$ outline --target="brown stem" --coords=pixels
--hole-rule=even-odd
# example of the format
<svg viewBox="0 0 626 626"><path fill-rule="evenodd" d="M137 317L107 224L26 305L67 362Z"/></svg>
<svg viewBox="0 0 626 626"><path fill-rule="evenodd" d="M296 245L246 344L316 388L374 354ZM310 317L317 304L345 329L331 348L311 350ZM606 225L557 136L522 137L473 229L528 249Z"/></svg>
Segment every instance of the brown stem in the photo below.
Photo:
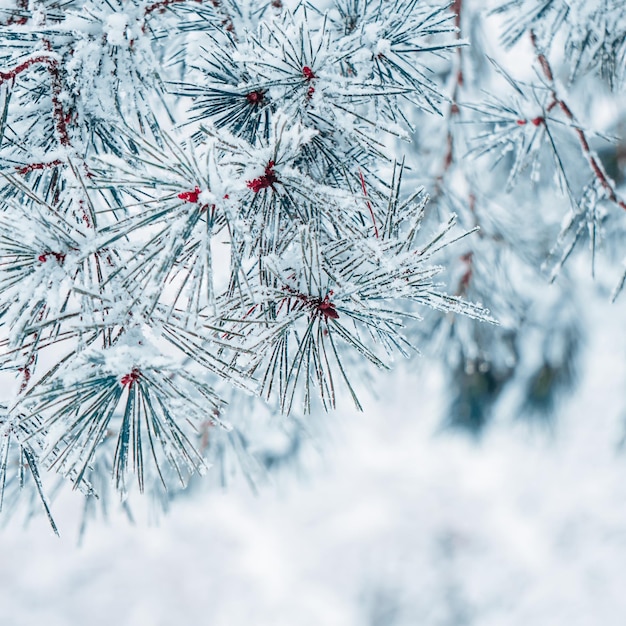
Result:
<svg viewBox="0 0 626 626"><path fill-rule="evenodd" d="M63 161L58 159L50 162L33 163L25 166L17 167L16 168L17 173L23 175L27 174L34 171L52 168L63 164Z"/></svg>
<svg viewBox="0 0 626 626"><path fill-rule="evenodd" d="M210 0L212 5L216 10L222 17L222 25L227 32L234 33L234 26L232 18L228 12L223 6L222 0Z"/></svg>
<svg viewBox="0 0 626 626"><path fill-rule="evenodd" d="M537 39L535 33L531 29L530 33L531 41L536 53L538 61L547 80L549 81L553 103L547 108L551 109L556 105L562 110L566 118L571 122L579 141L583 155L587 161L592 172L595 177L606 191L608 199L626 211L626 202L620 198L617 194L614 184L607 175L596 154L591 149L588 140L584 131L577 123L574 115L567 103L558 96L554 82L554 74L550 64L546 57L539 49Z"/></svg>
<svg viewBox="0 0 626 626"><path fill-rule="evenodd" d="M22 73L34 65L41 64L45 65L51 78L51 95L53 107L53 114L59 141L65 148L71 145L67 124L68 121L64 112L60 98L63 88L60 74L58 61L54 58L47 54L41 54L29 58L13 68L5 72L0 71L0 84L9 81L14 81L18 75ZM43 41L48 49L51 47L49 41Z"/></svg>
<svg viewBox="0 0 626 626"><path fill-rule="evenodd" d="M144 15L148 15L156 11L160 12L164 12L170 5L188 1L186 0L161 0L159 1L147 6L144 10ZM203 0L194 0L197 2L201 2Z"/></svg>
<svg viewBox="0 0 626 626"><path fill-rule="evenodd" d="M451 97L452 103L450 107L448 119L449 124L453 117L459 113L459 108L457 102L458 94L464 83L464 76L462 66L462 50L460 46L456 48L458 66L452 91ZM442 170L438 177L438 181L441 182L445 174L452 165L454 158L454 140L452 132L449 126L446 139L447 149L444 157ZM454 21L455 26L458 30L456 34L456 39L460 40L461 34L460 34L462 6L463 0L455 0L450 6L450 10L455 14Z"/></svg>
<svg viewBox="0 0 626 626"><path fill-rule="evenodd" d="M27 23L29 18L25 15L17 15L15 14L21 11L27 12L28 10L29 0L17 0L15 9L11 10L11 15L4 24L4 25L8 26L13 25L23 25Z"/></svg>
<svg viewBox="0 0 626 626"><path fill-rule="evenodd" d="M5 72L0 71L0 84L10 80L14 80L18 75L28 69L33 65L41 63L46 64L50 68L58 65L58 61L49 55L45 54L41 54L41 55L30 57L12 69Z"/></svg>

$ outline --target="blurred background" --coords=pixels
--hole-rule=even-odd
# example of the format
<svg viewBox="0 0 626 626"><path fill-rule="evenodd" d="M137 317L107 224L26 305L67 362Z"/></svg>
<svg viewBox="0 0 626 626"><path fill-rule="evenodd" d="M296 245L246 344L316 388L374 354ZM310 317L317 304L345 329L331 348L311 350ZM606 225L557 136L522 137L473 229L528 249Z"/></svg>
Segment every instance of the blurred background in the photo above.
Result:
<svg viewBox="0 0 626 626"><path fill-rule="evenodd" d="M597 283L581 280L587 334L577 386L559 401L551 420L542 422L518 420L506 409L516 390L502 397L490 428L478 437L446 426L449 389L441 365L425 356L400 365L380 386L380 396L368 400L366 413L357 414L347 405L331 416L310 415L319 428L315 443L299 454L298 471L276 469L253 488L244 479L233 479L226 491L208 480L195 482L166 515L134 509L135 524L115 502L109 508L108 518L89 525L80 539L81 496L67 492L52 503L62 537L55 538L42 514L23 526L23 519L13 518L0 535L0 622L6 626L73 625L167 626L174 624L305 626L462 626L466 625L621 626L626 621L626 479L626 456L624 450L624 305L607 305Z"/></svg>
<svg viewBox="0 0 626 626"><path fill-rule="evenodd" d="M517 105L543 81L527 38L511 51L501 48L497 23L484 20L484 2L456 0L452 8L463 6L462 29L473 45L430 68L461 107L452 106L443 118L416 113L406 178L409 186L423 184L431 195L428 231L455 211L464 230L480 226L480 233L461 241L442 259L450 292L487 305L501 324L496 326L431 314L412 331L423 353L372 379L363 370L363 413L356 412L346 397L336 412L284 418L259 404L233 403L230 416L239 429L221 438L208 436L209 456L217 462L207 475L167 501L133 498L131 507L114 496L94 507L77 492L50 490L51 507L62 536L54 536L33 492L0 531L0 626L158 626L206 624L212 626L619 626L626 624L626 296L609 302L623 272L623 211L589 200L583 179L590 175L575 137L556 139L576 197L573 202L555 192L553 157L545 145L522 143L534 128L514 121L532 117L513 108L510 151L502 151L500 164L466 158L469 152L487 147L500 129L490 116L483 89ZM600 133L623 136L623 101L601 73L567 85L568 97ZM624 145L593 136L593 146L617 186L624 184ZM506 188L520 145L529 152L528 166L513 190ZM554 36L556 64L565 84L568 70L563 36ZM589 251L598 235L605 247L592 268ZM510 80L488 60L491 55L516 76ZM259 431L245 440L249 425L260 425ZM467 121L489 127L483 134Z"/></svg>

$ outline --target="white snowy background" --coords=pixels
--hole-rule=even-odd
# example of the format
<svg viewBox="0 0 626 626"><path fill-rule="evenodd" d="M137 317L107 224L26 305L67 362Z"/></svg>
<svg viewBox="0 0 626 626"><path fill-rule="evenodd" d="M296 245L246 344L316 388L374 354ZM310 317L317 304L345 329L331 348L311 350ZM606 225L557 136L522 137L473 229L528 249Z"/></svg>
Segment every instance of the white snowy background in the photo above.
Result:
<svg viewBox="0 0 626 626"><path fill-rule="evenodd" d="M581 378L576 393L564 401L552 428L529 427L505 411L481 441L441 431L439 423L445 392L436 367L425 358L411 361L381 381L379 398L370 400L364 415L344 408L328 420L330 436L322 445L321 460L301 477L280 476L254 493L244 485L200 490L174 502L171 512L155 523L140 514L133 526L120 513L90 526L79 546L77 498L65 497L53 503L62 538L54 537L42 517L24 527L16 518L0 535L0 625L5 626L159 626L204 624L214 626L623 626L626 620L626 452L622 448L625 388L623 308L589 292L586 325L590 330Z"/></svg>
<svg viewBox="0 0 626 626"><path fill-rule="evenodd" d="M92 522L79 544L79 496L68 494L52 503L62 537L54 536L42 515L25 526L18 517L0 531L0 626L624 626L626 622L626 445L622 449L626 412L626 341L624 304L608 305L608 296L587 285L584 327L588 332L577 391L563 401L552 427L530 426L506 411L506 398L497 421L480 441L440 429L446 390L437 365L425 358L415 358L378 381L378 398L369 398L361 415L346 405L325 421L329 437L319 443L320 459L298 476L280 475L253 493L245 483L201 489L175 501L170 512L156 521L140 513L134 525L114 510L107 521Z"/></svg>

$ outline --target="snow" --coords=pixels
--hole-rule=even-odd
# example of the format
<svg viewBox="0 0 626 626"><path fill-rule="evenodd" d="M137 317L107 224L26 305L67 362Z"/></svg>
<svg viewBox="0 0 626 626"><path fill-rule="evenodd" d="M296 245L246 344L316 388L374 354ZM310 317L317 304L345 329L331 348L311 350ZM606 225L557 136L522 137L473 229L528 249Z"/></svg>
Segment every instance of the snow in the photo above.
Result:
<svg viewBox="0 0 626 626"><path fill-rule="evenodd" d="M75 625L166 626L177 623L219 626L297 626L385 624L512 626L622 626L626 613L624 561L626 557L626 458L618 446L623 425L624 338L621 309L596 304L589 315L603 317L588 343L587 370L577 394L563 405L555 431L530 429L503 418L480 443L437 430L437 419L445 393L438 371L423 358L388 378L379 397L364 415L343 407L331 418L333 438L324 444L323 462L310 470L304 481L281 477L255 494L242 485L225 490L194 490L189 498L176 499L171 512L156 524L139 515L136 527L115 513L108 524L96 523L89 528L81 546L76 545L77 498L67 497L53 504L61 529L61 539L54 538L42 518L23 528L15 521L0 535L0 623L15 626L64 626Z"/></svg>
<svg viewBox="0 0 626 626"><path fill-rule="evenodd" d="M366 414L358 414L345 402L332 416L306 415L310 428L328 420L331 440L315 439L321 458L306 465L306 472L277 472L254 493L243 483L216 490L217 464L184 495L174 495L170 513L159 520L146 499L138 505L137 524L132 526L114 504L109 522L93 521L79 546L80 493L63 493L52 503L62 539L55 538L42 515L23 528L17 515L0 535L0 626L209 624L213 626L320 626L523 626L621 626L625 621L626 500L623 384L626 377L622 303L612 308L599 303L598 293L578 280L588 319L580 326L591 329L581 384L562 406L556 423L542 427L519 422L510 407L520 406L521 385L504 395L498 420L479 442L441 429L441 416L449 394L440 366L424 358L399 367L392 375L359 383L378 390L379 398L363 398ZM270 139L260 148L223 134L226 161L211 160L211 177L185 176L156 165L144 182L121 158L100 158L147 188L153 179L172 186L154 193L159 202L204 182L199 204L222 204L231 226L250 244L253 232L224 193L251 195L246 182L265 175L273 159L281 180L305 180L294 164L316 131L293 122L309 110L320 116L345 86L332 84L322 56L316 56L315 77L300 73L307 57L300 64L279 66L279 79L268 88L272 100L314 88L302 104L275 118ZM77 93L63 92L58 99L66 105L83 94L85 110L105 119L115 111L114 94L132 108L136 78L155 64L142 63L139 8L128 6L129 14L117 12L90 22L75 14L64 26L80 35L68 66ZM137 365L167 370L172 360L150 357L135 344L156 344L159 337L137 331L107 351L83 350L106 371L122 377ZM60 276L52 296L47 283L20 283L17 305L40 300L60 309L71 286L66 277L76 262L69 253L65 265L51 259L35 271ZM233 57L245 61L262 85L267 68L285 55L272 41L310 43L298 33L295 21L279 33L264 28L262 54L252 46ZM373 23L363 31L365 47L352 53L352 62L368 64L373 54L389 55L392 47L381 26ZM163 243L164 257L174 257L195 207L175 207ZM566 352L567 336L554 332L553 344L528 333L525 360ZM273 432L250 446L276 458L287 455L293 442L284 432ZM345 134L335 147L343 149L356 139L363 121L343 109L330 120ZM203 250L217 249L218 277L226 287L232 243L198 238ZM517 355L505 348L491 363L479 360L483 349L467 336L468 351L461 356L475 358L480 372L503 360L512 368ZM520 135L537 132L535 123L517 128L515 119L532 120L544 114L533 100L513 111L513 130ZM258 256L260 263L291 284L288 253ZM550 299L533 272L527 293L550 312ZM368 288L355 278L337 289L335 303L347 306L349 292ZM362 248L392 274L395 265L382 256L380 241ZM83 378L82 360L61 378L67 385ZM523 62L519 77L534 79L532 64ZM90 235L89 247L80 247L81 260L99 243ZM499 317L506 327L516 326L512 303L510 316ZM333 199L343 211L341 191L319 197ZM102 49L99 23L113 51ZM46 152L36 161L51 161L59 151ZM27 313L12 331L21 336ZM192 59L199 51L200 39L187 52ZM377 123L377 128L402 129L390 122ZM324 192L308 183L300 192ZM424 281L439 270L425 268ZM460 178L464 196L472 187ZM514 217L519 230L523 205ZM610 123L608 113L601 118L602 129ZM258 414L235 416L253 422ZM500 146L503 153L516 147L511 143ZM563 287L552 299L567 297ZM305 239L305 227L292 231ZM155 292L167 293L156 280ZM119 304L119 318L129 312Z"/></svg>
<svg viewBox="0 0 626 626"><path fill-rule="evenodd" d="M123 13L111 13L106 19L104 32L110 45L117 46L123 45L126 41L126 31L129 19L127 15Z"/></svg>
<svg viewBox="0 0 626 626"><path fill-rule="evenodd" d="M388 56L391 52L391 42L387 39L381 39L376 43L375 54L377 56L381 55Z"/></svg>

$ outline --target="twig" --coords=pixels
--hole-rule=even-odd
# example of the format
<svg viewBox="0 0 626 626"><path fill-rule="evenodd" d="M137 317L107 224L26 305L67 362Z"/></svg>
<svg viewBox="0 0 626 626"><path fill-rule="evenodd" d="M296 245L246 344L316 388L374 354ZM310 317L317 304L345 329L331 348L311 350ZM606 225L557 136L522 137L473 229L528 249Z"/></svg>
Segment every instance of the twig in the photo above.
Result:
<svg viewBox="0 0 626 626"><path fill-rule="evenodd" d="M63 88L59 68L58 60L50 54L45 53L32 56L13 68L5 72L0 71L0 84L10 81L14 81L18 75L22 73L34 65L41 64L45 65L51 78L51 95L53 106L53 114L59 141L63 147L67 147L71 145L67 124L68 120L65 114L60 98ZM50 43L44 40L46 47L50 48Z"/></svg>
<svg viewBox="0 0 626 626"><path fill-rule="evenodd" d="M584 131L577 123L575 117L567 103L557 95L556 88L554 81L554 74L547 58L539 49L535 33L531 29L530 34L532 43L537 55L537 59L547 80L549 81L553 102L549 108L558 105L563 112L565 116L571 123L576 133L584 156L587 161L592 172L596 178L605 190L607 194L608 199L626 211L626 202L618 196L613 183L607 175L596 154L591 149L588 140Z"/></svg>
<svg viewBox="0 0 626 626"><path fill-rule="evenodd" d="M49 54L38 54L27 59L18 65L7 71L0 71L0 84L1 84L10 80L14 80L17 76L29 68L33 65L41 63L46 64L48 68L58 66L58 60Z"/></svg>
<svg viewBox="0 0 626 626"><path fill-rule="evenodd" d="M63 164L63 161L57 159L50 162L45 162L35 163L24 166L17 166L16 170L18 174L24 175L37 170L41 170L56 167Z"/></svg>
<svg viewBox="0 0 626 626"><path fill-rule="evenodd" d="M462 65L462 49L459 45L456 49L458 65L452 90L451 99L452 103L449 110L448 123L459 113L459 108L457 102L459 90L464 85L464 77ZM449 123L446 140L447 148L444 158L442 170L436 179L440 183L452 164L454 159L454 139ZM463 0L455 0L448 8L455 14L454 23L457 29L456 38L460 41L460 35L462 4Z"/></svg>
<svg viewBox="0 0 626 626"><path fill-rule="evenodd" d="M144 15L148 15L156 11L163 13L170 5L185 2L188 0L161 0L159 1L147 6L144 10ZM194 0L197 2L201 2L203 0Z"/></svg>

